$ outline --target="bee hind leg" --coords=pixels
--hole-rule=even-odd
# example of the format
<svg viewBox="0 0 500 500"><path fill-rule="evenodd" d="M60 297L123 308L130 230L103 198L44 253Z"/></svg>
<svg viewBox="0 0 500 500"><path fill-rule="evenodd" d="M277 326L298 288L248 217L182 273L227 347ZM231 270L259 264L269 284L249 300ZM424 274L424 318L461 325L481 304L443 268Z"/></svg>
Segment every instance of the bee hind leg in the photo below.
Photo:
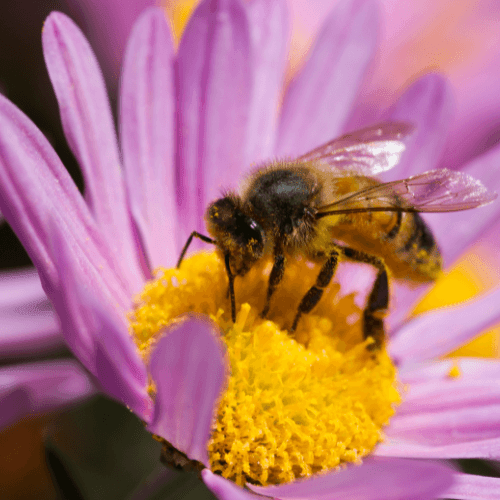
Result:
<svg viewBox="0 0 500 500"><path fill-rule="evenodd" d="M382 347L385 336L383 320L388 308L389 300L389 289L387 269L382 259L350 248L341 248L345 257L358 262L370 264L377 268L378 273L368 299L366 307L363 313L363 332L364 338L372 337L376 342L369 347L371 350Z"/></svg>
<svg viewBox="0 0 500 500"><path fill-rule="evenodd" d="M296 329L299 320L302 315L310 312L317 304L321 298L324 290L329 284L334 274L338 260L339 253L336 249L331 251L326 261L323 265L319 273L315 283L307 292L302 299L300 303L291 328L289 333L293 333Z"/></svg>

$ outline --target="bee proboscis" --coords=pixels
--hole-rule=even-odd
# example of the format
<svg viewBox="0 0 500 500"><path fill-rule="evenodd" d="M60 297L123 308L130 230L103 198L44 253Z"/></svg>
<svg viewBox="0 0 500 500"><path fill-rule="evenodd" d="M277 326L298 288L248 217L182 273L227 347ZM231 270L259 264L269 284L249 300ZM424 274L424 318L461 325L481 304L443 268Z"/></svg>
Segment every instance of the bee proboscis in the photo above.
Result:
<svg viewBox="0 0 500 500"><path fill-rule="evenodd" d="M395 122L381 124L350 133L325 144L293 160L272 162L250 175L241 194L230 193L210 204L205 216L209 237L194 231L187 240L178 262L179 267L194 236L215 245L224 259L228 277L232 319L236 316L234 277L245 275L256 262L267 256L272 256L273 264L269 279L265 304L260 316L265 317L269 311L272 295L284 276L286 257L300 254L322 266L316 282L305 294L298 305L294 320L289 331L294 332L301 316L308 313L316 306L334 274L339 258L371 264L377 269L377 275L363 314L363 331L365 338L372 337L377 347L383 343L383 317L389 306L388 269L394 277L419 282L436 280L442 266L440 252L432 232L418 212L445 212L471 209L493 201L496 197L477 180L461 172L446 170L433 170L401 180L383 183L372 177L393 167L398 163L405 148L403 140L414 128L407 123Z"/></svg>

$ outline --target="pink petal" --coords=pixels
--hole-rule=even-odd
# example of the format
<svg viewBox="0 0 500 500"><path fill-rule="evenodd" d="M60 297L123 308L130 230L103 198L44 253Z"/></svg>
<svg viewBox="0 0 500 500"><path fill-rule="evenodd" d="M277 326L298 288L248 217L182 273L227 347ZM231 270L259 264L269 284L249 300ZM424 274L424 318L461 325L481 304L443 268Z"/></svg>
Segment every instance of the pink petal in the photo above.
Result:
<svg viewBox="0 0 500 500"><path fill-rule="evenodd" d="M493 292L478 299L469 301L460 306L444 308L420 315L403 326L391 340L389 348L392 357L400 363L409 362L415 362L440 356L448 353L468 341L476 335L496 324L500 321L500 287Z"/></svg>
<svg viewBox="0 0 500 500"><path fill-rule="evenodd" d="M455 473L453 483L443 496L447 498L452 498L458 500L498 500L500 497L500 478L492 477L487 477L475 475Z"/></svg>
<svg viewBox="0 0 500 500"><path fill-rule="evenodd" d="M443 153L446 136L451 122L452 114L452 95L450 85L444 77L438 74L429 74L420 78L408 88L391 109L383 116L382 121L401 121L414 124L416 128L411 137L406 141L406 149L399 164L384 176L387 180L401 179L436 168Z"/></svg>
<svg viewBox="0 0 500 500"><path fill-rule="evenodd" d="M500 403L500 379L488 380L471 380L462 376L458 378L449 377L440 381L431 381L424 383L412 384L404 395L404 400L397 410L397 416L415 415L454 409L471 408L478 410L486 406Z"/></svg>
<svg viewBox="0 0 500 500"><path fill-rule="evenodd" d="M383 457L405 457L435 459L472 458L478 458L496 460L500 459L500 438L480 439L478 440L453 442L449 444L431 443L424 443L408 438L398 436L396 437L387 437L384 442L375 449L374 454Z"/></svg>
<svg viewBox="0 0 500 500"><path fill-rule="evenodd" d="M127 280L130 292L139 292L143 282L126 201L117 142L109 103L101 72L92 50L84 36L76 25L62 13L54 12L46 20L42 37L45 60L59 104L62 123L68 143L76 157L84 173L86 189L86 199L99 225L106 235L112 249L121 265L123 277Z"/></svg>
<svg viewBox="0 0 500 500"><path fill-rule="evenodd" d="M72 180L47 140L29 119L4 97L0 96L0 207L6 218L24 245L38 270L44 289L52 301L56 303L61 277L58 266L58 255L53 253L50 243L55 232L65 241L83 274L92 274L98 288L102 289L124 308L129 307L130 301L119 273L115 272L115 263L103 238Z"/></svg>
<svg viewBox="0 0 500 500"><path fill-rule="evenodd" d="M227 366L218 332L212 323L201 317L187 317L186 319L170 328L156 345L150 361L150 375L156 386L156 398L153 418L148 428L150 432L162 436L176 448L186 454L189 458L208 465L207 443L210 436L215 414L217 400L226 382Z"/></svg>
<svg viewBox="0 0 500 500"><path fill-rule="evenodd" d="M30 356L45 354L60 349L64 346L63 336L56 315L52 312L48 311L41 313L28 315L14 314L9 314L0 310L0 323L1 327L0 340L0 359Z"/></svg>
<svg viewBox="0 0 500 500"><path fill-rule="evenodd" d="M372 457L365 460L361 466L350 466L342 470L316 476L300 481L278 486L260 487L248 485L250 489L263 495L281 499L322 499L342 498L372 500L414 500L420 500L437 497L452 484L452 470L439 463L426 461L404 460L394 460Z"/></svg>
<svg viewBox="0 0 500 500"><path fill-rule="evenodd" d="M385 430L388 439L397 438L415 442L419 444L437 446L500 438L500 403L494 402L493 404L477 405L472 405L458 408L442 409L438 411L422 412L402 415L396 414L391 420L389 425Z"/></svg>
<svg viewBox="0 0 500 500"><path fill-rule="evenodd" d="M177 152L178 171L177 200L180 211L181 231L181 243L193 229L202 230L202 218L208 202L220 196L222 189L234 186L244 170L249 108L252 96L252 66L249 28L246 11L238 0L204 0L197 8L189 21L179 46L177 72L178 137Z"/></svg>
<svg viewBox="0 0 500 500"><path fill-rule="evenodd" d="M177 258L175 181L174 158L174 87L173 64L174 57L170 31L162 9L151 8L140 17L131 34L125 55L120 94L120 108L121 140L127 185L132 214L138 227L151 269L161 266L174 266Z"/></svg>
<svg viewBox="0 0 500 500"><path fill-rule="evenodd" d="M342 132L368 66L374 55L378 28L378 11L376 3L370 0L341 0L325 22L309 58L301 72L291 83L284 97L276 154L283 156L296 156L336 137Z"/></svg>
<svg viewBox="0 0 500 500"><path fill-rule="evenodd" d="M455 367L458 367L461 375L464 379L471 380L491 380L500 378L500 363L497 359L471 358L450 358L452 359L434 360L422 363L402 365L399 370L399 376L402 382L406 384L422 383L445 380L449 379L450 370Z"/></svg>
<svg viewBox="0 0 500 500"><path fill-rule="evenodd" d="M15 423L18 419L33 417L45 412L54 410L94 394L95 390L90 378L77 362L70 360L59 360L4 367L0 369L0 405L2 409L0 413L0 427L5 427Z"/></svg>
<svg viewBox="0 0 500 500"><path fill-rule="evenodd" d="M256 500L259 498L264 498L241 487L219 475L214 474L208 469L206 468L201 471L203 481L213 494L220 500Z"/></svg>
<svg viewBox="0 0 500 500"><path fill-rule="evenodd" d="M98 286L94 276L83 274L69 251L65 241L56 235L52 241L55 252L59 257L62 280L61 292L55 305L60 317L65 340L69 347L87 369L95 376L106 393L124 403L144 420L148 420L150 401L146 391L147 377L145 366L138 354L136 346L129 332L125 312L117 303Z"/></svg>
<svg viewBox="0 0 500 500"><path fill-rule="evenodd" d="M283 0L271 2L264 0L256 0L245 4L249 20L250 38L252 48L253 76L253 93L249 111L247 152L244 162L246 166L271 158L274 152L277 128L279 106L287 53L287 44L289 37L289 27L287 5Z"/></svg>
<svg viewBox="0 0 500 500"><path fill-rule="evenodd" d="M0 273L0 358L23 357L44 354L60 349L64 346L63 337L51 304L43 291L38 275L34 269L13 270Z"/></svg>
<svg viewBox="0 0 500 500"><path fill-rule="evenodd" d="M117 80L127 39L135 21L144 9L158 3L154 0L104 0L66 0L65 4L69 4L70 9L74 14L75 20L78 17L80 23L86 26L90 42L96 49L98 59L102 62L108 76L111 76L113 80Z"/></svg>
<svg viewBox="0 0 500 500"><path fill-rule="evenodd" d="M26 306L31 303L35 304L47 300L45 293L42 288L38 274L34 268L27 268L25 269L18 269L14 271L4 271L0 273L0 309L12 309Z"/></svg>

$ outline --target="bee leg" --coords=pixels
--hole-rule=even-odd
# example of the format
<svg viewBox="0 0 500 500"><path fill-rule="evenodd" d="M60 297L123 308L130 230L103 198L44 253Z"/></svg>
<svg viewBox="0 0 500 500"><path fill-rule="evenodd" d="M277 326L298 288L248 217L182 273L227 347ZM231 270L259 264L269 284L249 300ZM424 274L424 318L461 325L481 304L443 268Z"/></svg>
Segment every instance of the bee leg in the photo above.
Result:
<svg viewBox="0 0 500 500"><path fill-rule="evenodd" d="M229 285L229 291L231 302L231 313L233 324L236 320L236 306L235 302L234 283L234 276L231 271L229 262L230 254L226 252L225 257L225 264L228 277Z"/></svg>
<svg viewBox="0 0 500 500"><path fill-rule="evenodd" d="M261 317L264 319L269 311L270 305L270 299L284 275L285 259L281 245L277 243L275 246L274 258L274 262L273 267L270 274L267 293L266 300L264 307L261 313Z"/></svg>
<svg viewBox="0 0 500 500"><path fill-rule="evenodd" d="M290 331L291 334L295 331L299 320L302 315L310 312L317 304L321 298L324 290L329 284L334 274L337 265L339 252L333 249L330 253L328 258L321 268L315 283L307 292L302 299L300 303Z"/></svg>
<svg viewBox="0 0 500 500"><path fill-rule="evenodd" d="M201 234L196 231L193 231L188 238L183 248L177 263L176 267L179 268L190 245L193 239L193 237L196 237L201 240L207 243L216 244L216 241L206 236Z"/></svg>
<svg viewBox="0 0 500 500"><path fill-rule="evenodd" d="M371 264L379 270L372 289L368 298L367 305L363 313L363 330L364 338L372 337L375 342L370 348L379 348L383 345L385 337L383 319L388 308L389 300L389 288L387 270L385 264L380 258L348 248L342 248L345 257L355 261Z"/></svg>

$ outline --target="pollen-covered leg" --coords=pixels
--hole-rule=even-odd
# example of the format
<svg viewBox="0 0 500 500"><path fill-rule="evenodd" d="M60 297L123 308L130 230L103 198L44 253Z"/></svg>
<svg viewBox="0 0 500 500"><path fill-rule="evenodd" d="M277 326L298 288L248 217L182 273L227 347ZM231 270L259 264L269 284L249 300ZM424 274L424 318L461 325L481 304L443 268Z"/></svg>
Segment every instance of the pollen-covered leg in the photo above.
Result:
<svg viewBox="0 0 500 500"><path fill-rule="evenodd" d="M307 314L314 308L321 298L324 290L329 284L334 274L338 260L338 254L337 250L333 250L330 254L327 260L321 269L316 281L315 285L312 286L304 296L301 301L290 331L292 333L295 331L299 320L302 314Z"/></svg>
<svg viewBox="0 0 500 500"><path fill-rule="evenodd" d="M378 270L377 276L368 299L367 305L363 313L363 330L364 338L372 337L375 342L372 348L379 348L383 345L385 336L383 320L388 308L389 300L389 290L387 270L385 264L380 258L349 248L342 248L345 257L358 262L367 263L375 266Z"/></svg>

